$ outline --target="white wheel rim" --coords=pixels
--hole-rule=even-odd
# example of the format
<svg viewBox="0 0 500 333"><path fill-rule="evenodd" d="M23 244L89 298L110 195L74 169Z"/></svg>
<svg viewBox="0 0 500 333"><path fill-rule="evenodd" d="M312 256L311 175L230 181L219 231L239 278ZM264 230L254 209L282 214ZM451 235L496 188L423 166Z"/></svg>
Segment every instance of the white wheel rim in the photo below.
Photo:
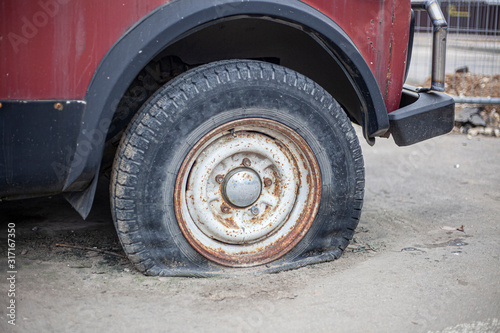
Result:
<svg viewBox="0 0 500 333"><path fill-rule="evenodd" d="M204 136L191 150L182 165L176 182L175 197L176 214L181 230L189 242L196 250L209 259L224 265L237 267L259 265L276 259L286 253L302 239L309 228L317 212L321 190L321 184L319 168L310 147L297 133L280 123L263 119L244 119L223 125Z"/></svg>

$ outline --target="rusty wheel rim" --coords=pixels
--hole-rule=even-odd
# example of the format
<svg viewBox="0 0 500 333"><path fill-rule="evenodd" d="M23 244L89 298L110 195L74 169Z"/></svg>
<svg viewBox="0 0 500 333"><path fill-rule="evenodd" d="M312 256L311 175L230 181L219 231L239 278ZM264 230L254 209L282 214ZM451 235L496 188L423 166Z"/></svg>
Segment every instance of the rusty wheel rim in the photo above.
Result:
<svg viewBox="0 0 500 333"><path fill-rule="evenodd" d="M280 123L266 119L250 118L230 122L216 128L201 138L188 153L180 168L176 181L174 196L175 213L182 233L193 248L206 258L222 265L234 267L248 267L264 264L277 259L291 250L307 233L318 211L321 193L321 177L319 167L313 152L305 140L293 130Z"/></svg>

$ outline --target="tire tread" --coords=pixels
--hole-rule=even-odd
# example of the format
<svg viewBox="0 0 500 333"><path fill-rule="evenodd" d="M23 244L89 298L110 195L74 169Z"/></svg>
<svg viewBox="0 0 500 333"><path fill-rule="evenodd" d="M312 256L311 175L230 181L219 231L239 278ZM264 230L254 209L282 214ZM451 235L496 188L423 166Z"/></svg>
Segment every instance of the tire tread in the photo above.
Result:
<svg viewBox="0 0 500 333"><path fill-rule="evenodd" d="M303 91L325 108L333 117L344 135L353 158L355 179L355 192L350 217L344 221L345 227L340 243L332 255L336 258L340 256L351 240L361 215L364 192L364 164L359 141L350 122L345 113L336 112L338 104L335 100L313 81L286 68L268 63L237 60L228 60L192 69L187 75L182 75L172 80L169 85L179 87L175 92L167 87L162 90L165 94L156 94L140 108L148 112L138 112L125 132L116 155L112 173L111 190L111 204L116 227L123 247L132 262L145 274L161 274L161 264L153 261L145 244L137 225L136 188L139 174L143 165L145 152L166 123L172 122L173 113L193 97L206 91L217 85L224 85L236 80L272 80Z"/></svg>

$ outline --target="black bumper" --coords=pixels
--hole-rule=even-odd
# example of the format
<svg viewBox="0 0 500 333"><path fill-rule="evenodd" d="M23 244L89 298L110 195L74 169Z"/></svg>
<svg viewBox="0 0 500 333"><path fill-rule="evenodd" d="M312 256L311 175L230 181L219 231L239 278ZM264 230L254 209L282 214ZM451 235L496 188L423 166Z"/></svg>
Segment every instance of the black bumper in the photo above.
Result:
<svg viewBox="0 0 500 333"><path fill-rule="evenodd" d="M448 133L453 129L455 105L453 98L443 93L427 92L419 93L406 89L403 92L401 104L399 109L388 114L390 125L390 131L395 141L398 146L407 146L430 138Z"/></svg>

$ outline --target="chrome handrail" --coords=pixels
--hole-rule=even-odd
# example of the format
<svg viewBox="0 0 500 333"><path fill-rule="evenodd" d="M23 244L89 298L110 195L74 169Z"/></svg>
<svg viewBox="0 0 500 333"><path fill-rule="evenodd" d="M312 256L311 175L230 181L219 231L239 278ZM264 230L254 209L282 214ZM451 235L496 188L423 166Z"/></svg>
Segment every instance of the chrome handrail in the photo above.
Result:
<svg viewBox="0 0 500 333"><path fill-rule="evenodd" d="M431 80L431 89L437 91L444 91L445 79L446 46L447 34L447 29L448 25L439 4L436 0L411 0L411 6L413 10L426 10L432 22L434 28L433 33L432 69Z"/></svg>

